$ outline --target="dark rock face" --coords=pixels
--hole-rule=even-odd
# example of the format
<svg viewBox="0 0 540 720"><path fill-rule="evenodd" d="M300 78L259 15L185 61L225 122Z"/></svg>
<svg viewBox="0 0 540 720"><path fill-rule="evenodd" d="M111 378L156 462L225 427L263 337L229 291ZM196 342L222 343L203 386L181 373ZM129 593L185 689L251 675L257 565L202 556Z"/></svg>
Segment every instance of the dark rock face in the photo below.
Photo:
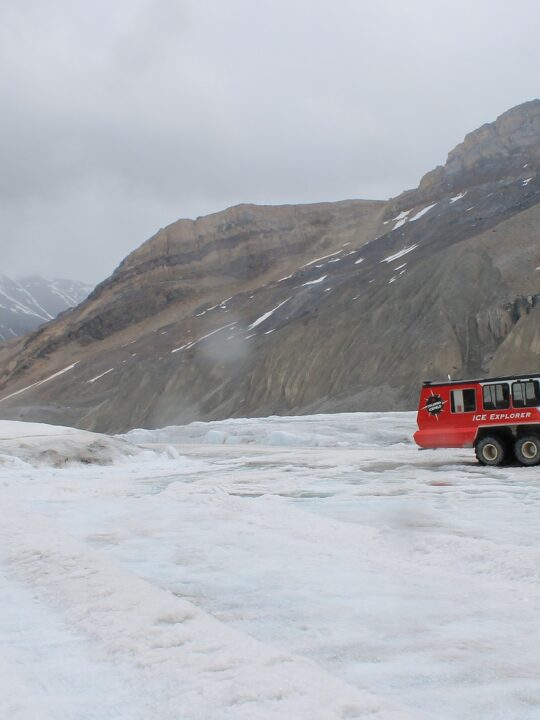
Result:
<svg viewBox="0 0 540 720"><path fill-rule="evenodd" d="M539 139L540 135L540 100L535 100L510 110L499 117L496 122L485 125L466 136L465 140L449 154L443 174L445 188L452 190L463 184L467 186L480 184L499 179L501 164L505 165L505 172L520 175L522 170L528 167L537 167L540 157ZM419 188L426 184L426 177Z"/></svg>
<svg viewBox="0 0 540 720"><path fill-rule="evenodd" d="M409 191L387 203L359 201L302 206L265 207L241 206L194 221L182 220L162 230L124 260L117 270L80 307L0 351L0 415L75 424L90 429L118 432L134 426L157 426L206 418L344 410L414 408L421 380L540 370L540 334L538 330L540 253L540 101L535 101L513 109L473 133L449 155L447 164L426 175L417 190Z"/></svg>
<svg viewBox="0 0 540 720"><path fill-rule="evenodd" d="M463 141L449 153L446 164L429 172L422 178L418 190L403 194L402 200L414 194L418 198L426 201L432 198L438 199L446 194L489 183L498 183L502 177L528 177L536 173L540 164L540 100L534 100L511 109L503 114L493 123L488 123L468 134Z"/></svg>

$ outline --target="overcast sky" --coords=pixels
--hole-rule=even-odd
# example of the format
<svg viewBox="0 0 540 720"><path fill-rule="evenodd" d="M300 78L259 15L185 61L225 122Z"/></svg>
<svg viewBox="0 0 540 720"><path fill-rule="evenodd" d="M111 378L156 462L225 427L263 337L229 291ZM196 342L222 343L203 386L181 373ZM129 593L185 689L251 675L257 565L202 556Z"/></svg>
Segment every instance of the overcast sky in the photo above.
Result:
<svg viewBox="0 0 540 720"><path fill-rule="evenodd" d="M276 204L359 198L387 198L416 185L423 174L446 159L447 152L470 131L517 104L540 96L540 3L534 0L287 0L0 0L0 275L39 273L98 282L110 274L122 258L160 228L179 218L207 214L241 202Z"/></svg>

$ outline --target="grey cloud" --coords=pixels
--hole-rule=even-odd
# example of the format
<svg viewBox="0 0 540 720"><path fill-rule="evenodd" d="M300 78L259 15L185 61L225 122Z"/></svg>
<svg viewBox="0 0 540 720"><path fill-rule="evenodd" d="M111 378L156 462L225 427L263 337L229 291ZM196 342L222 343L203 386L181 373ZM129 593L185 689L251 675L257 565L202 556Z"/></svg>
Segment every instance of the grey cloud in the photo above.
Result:
<svg viewBox="0 0 540 720"><path fill-rule="evenodd" d="M21 3L1 3L3 22L0 32L0 112L2 118L0 188L0 246L4 273L40 272L97 281L109 274L122 257L164 225L180 217L194 217L240 202L311 202L351 197L386 198L417 184L422 174L445 160L446 154L466 133L518 103L538 95L537 71L540 53L535 35L540 19L538 3L527 0L442 4L419 0L354 1L216 0L120 0L116 3L39 2L27 0Z"/></svg>

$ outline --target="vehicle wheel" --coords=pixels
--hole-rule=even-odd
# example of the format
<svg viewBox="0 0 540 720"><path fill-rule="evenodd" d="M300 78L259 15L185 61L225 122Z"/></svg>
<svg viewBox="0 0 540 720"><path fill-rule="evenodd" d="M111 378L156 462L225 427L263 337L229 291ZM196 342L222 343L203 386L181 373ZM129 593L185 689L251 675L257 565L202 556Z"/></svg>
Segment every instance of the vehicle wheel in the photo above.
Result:
<svg viewBox="0 0 540 720"><path fill-rule="evenodd" d="M516 458L520 464L527 466L532 466L537 465L540 461L540 438L533 435L518 438L514 446Z"/></svg>
<svg viewBox="0 0 540 720"><path fill-rule="evenodd" d="M505 459L505 446L501 440L493 436L488 436L483 438L476 444L475 449L476 456L479 462L484 465L495 466L501 465Z"/></svg>

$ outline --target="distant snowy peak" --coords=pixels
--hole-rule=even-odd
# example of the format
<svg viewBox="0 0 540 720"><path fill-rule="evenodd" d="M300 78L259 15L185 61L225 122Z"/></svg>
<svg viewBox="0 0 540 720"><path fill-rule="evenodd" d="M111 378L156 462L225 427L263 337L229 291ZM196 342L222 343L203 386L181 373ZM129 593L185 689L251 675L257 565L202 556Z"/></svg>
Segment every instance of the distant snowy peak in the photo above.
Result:
<svg viewBox="0 0 540 720"><path fill-rule="evenodd" d="M52 320L60 313L71 307L76 306L86 298L93 287L82 282L66 279L55 279L49 280L36 275L14 279L0 275L0 341L11 339L34 329L43 323Z"/></svg>

